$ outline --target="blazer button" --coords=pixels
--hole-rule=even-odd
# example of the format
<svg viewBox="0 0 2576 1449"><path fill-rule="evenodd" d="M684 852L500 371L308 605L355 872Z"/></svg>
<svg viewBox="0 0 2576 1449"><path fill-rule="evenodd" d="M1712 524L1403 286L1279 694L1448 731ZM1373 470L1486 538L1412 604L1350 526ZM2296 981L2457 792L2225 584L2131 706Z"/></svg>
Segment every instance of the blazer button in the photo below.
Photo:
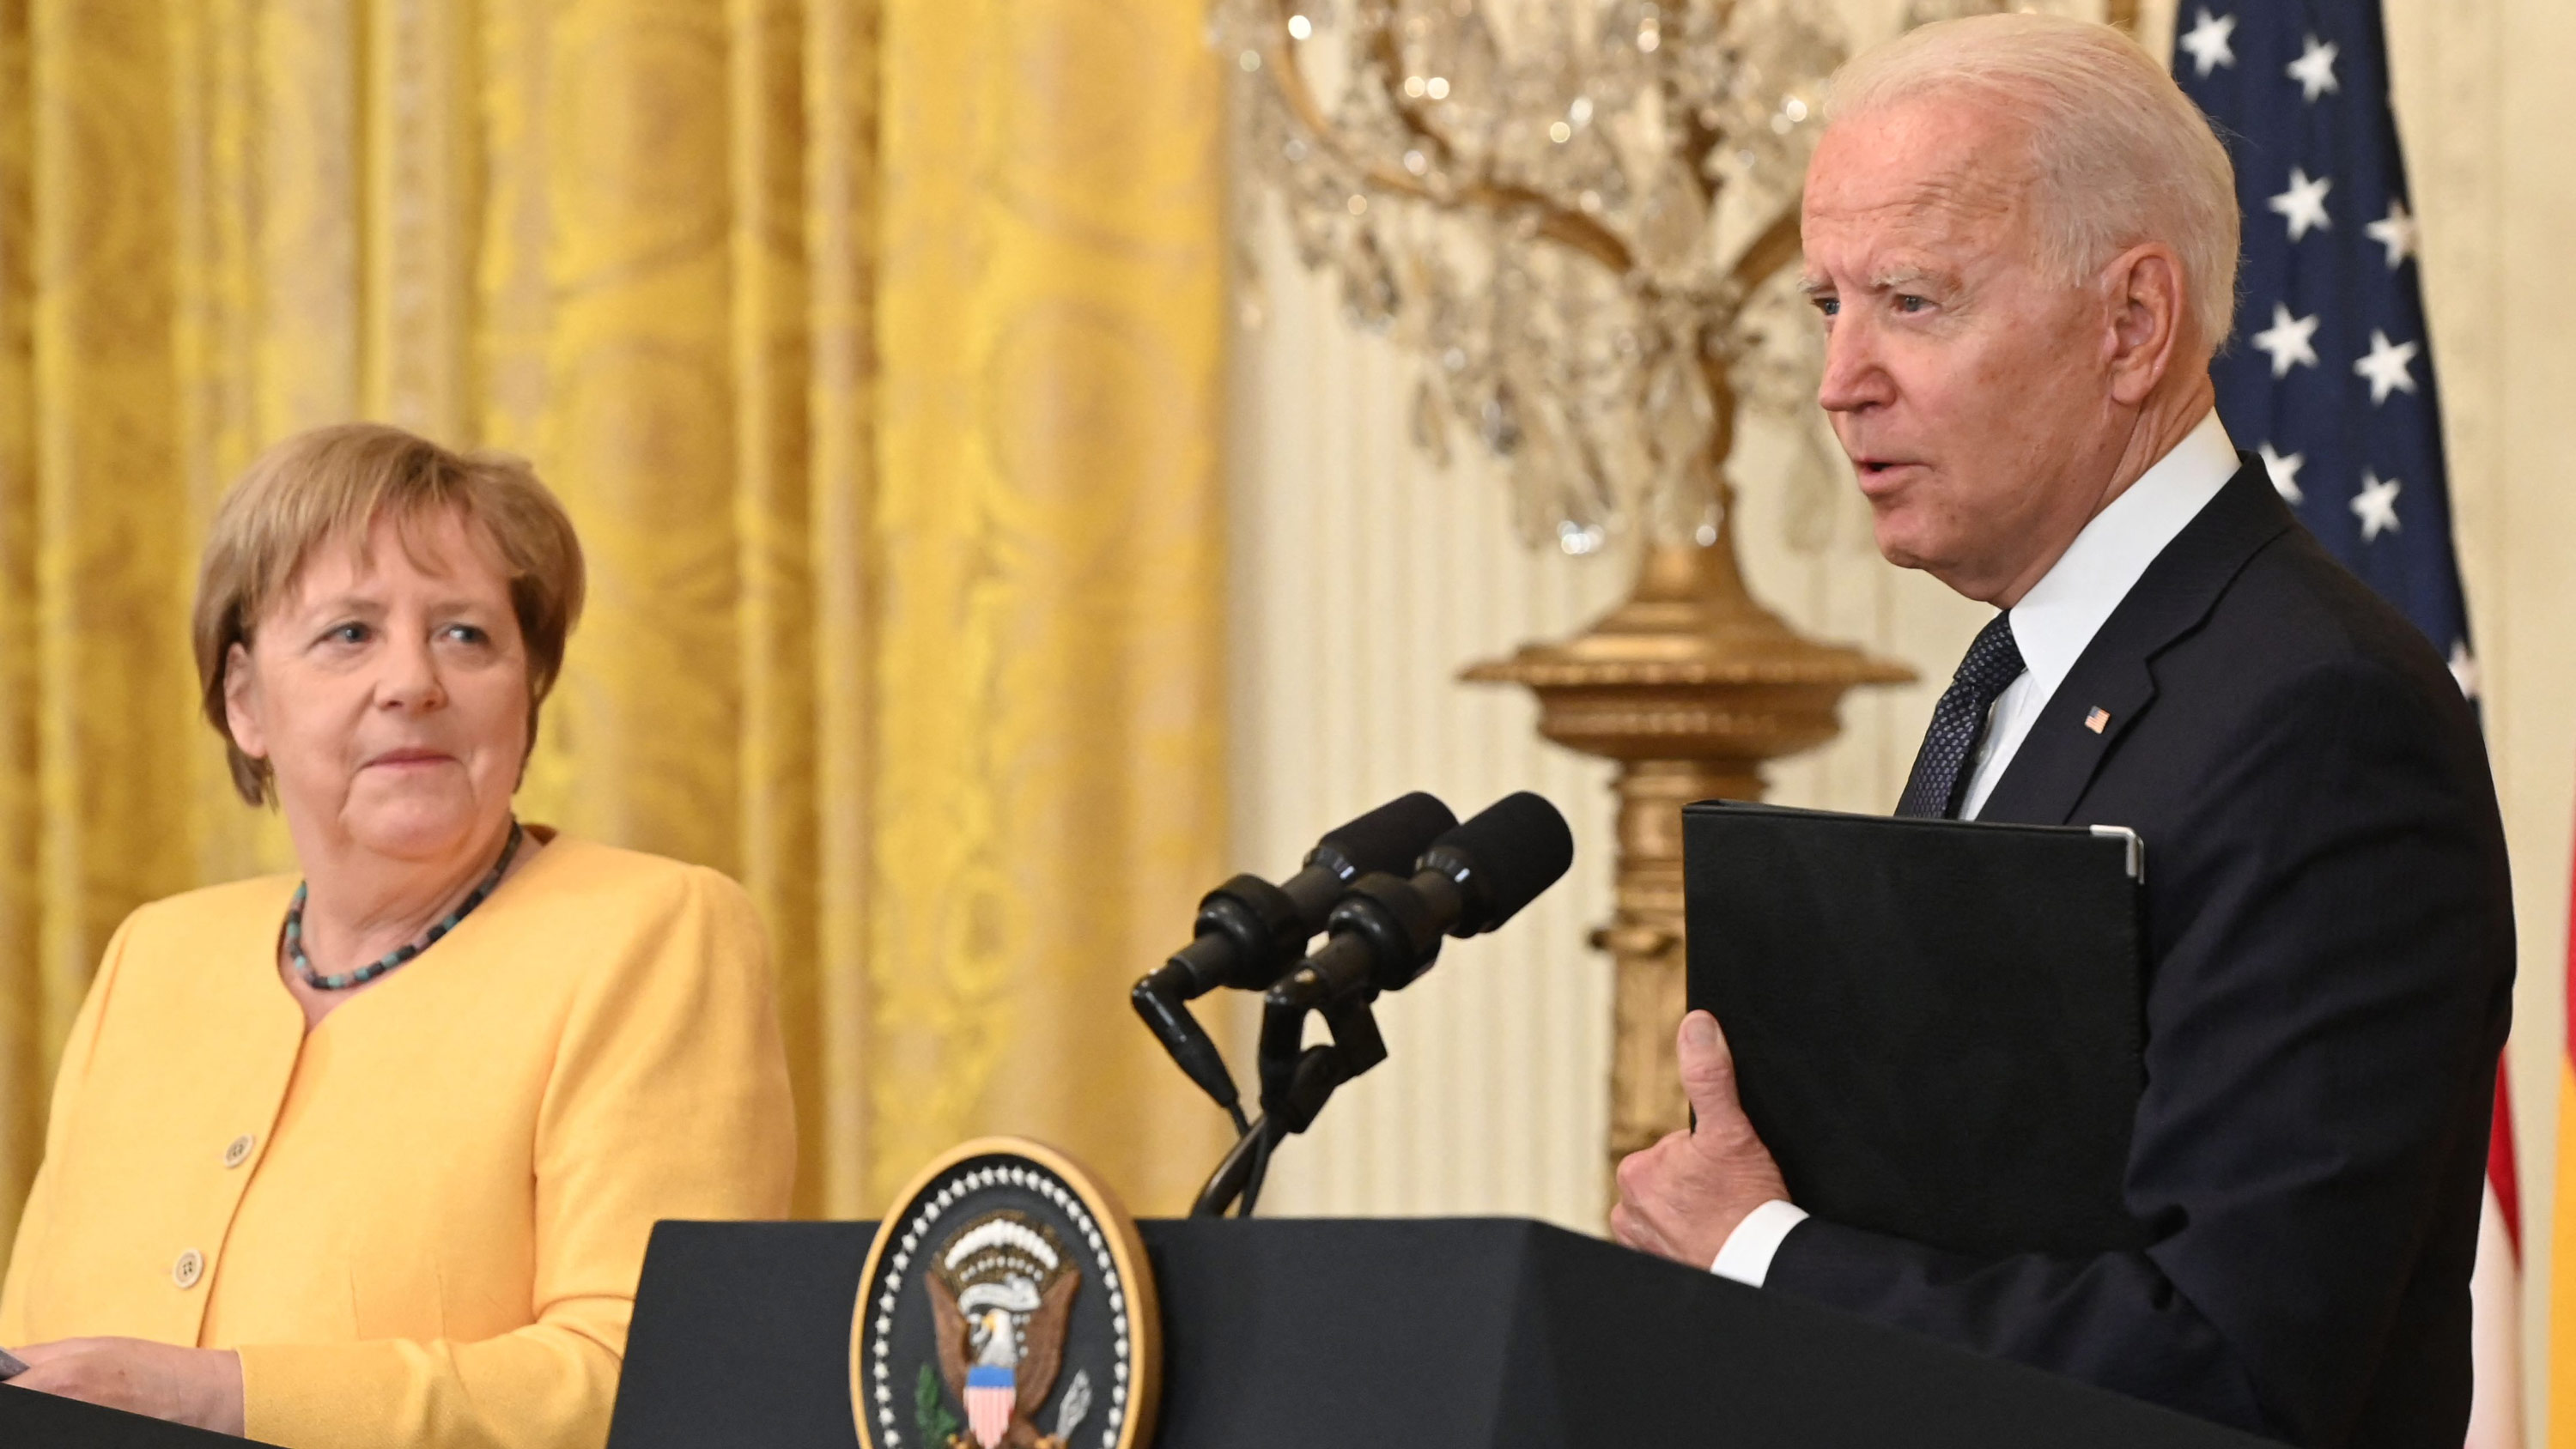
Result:
<svg viewBox="0 0 2576 1449"><path fill-rule="evenodd" d="M223 1165L227 1168L237 1168L247 1161L255 1145L255 1135L246 1133L236 1137L227 1145L222 1157Z"/></svg>
<svg viewBox="0 0 2576 1449"><path fill-rule="evenodd" d="M201 1279L204 1269L204 1261L198 1250L190 1249L181 1253L172 1268L172 1281L182 1290L193 1288Z"/></svg>

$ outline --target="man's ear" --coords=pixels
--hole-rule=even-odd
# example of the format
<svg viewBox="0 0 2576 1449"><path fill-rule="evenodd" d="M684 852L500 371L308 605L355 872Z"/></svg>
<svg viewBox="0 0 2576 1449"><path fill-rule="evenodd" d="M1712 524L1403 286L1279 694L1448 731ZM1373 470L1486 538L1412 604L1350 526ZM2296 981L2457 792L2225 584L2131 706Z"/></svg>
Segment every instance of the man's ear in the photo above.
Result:
<svg viewBox="0 0 2576 1449"><path fill-rule="evenodd" d="M2177 255L2163 243L2149 242L2130 248L2111 263L2104 274L2110 309L2109 363L2112 395L2121 405L2139 406L2154 391L2183 350L2189 319L2185 304L2182 271Z"/></svg>
<svg viewBox="0 0 2576 1449"><path fill-rule="evenodd" d="M258 690L249 654L243 643L235 642L227 652L223 685L227 728L236 746L245 754L255 759L265 759L268 753L260 718Z"/></svg>

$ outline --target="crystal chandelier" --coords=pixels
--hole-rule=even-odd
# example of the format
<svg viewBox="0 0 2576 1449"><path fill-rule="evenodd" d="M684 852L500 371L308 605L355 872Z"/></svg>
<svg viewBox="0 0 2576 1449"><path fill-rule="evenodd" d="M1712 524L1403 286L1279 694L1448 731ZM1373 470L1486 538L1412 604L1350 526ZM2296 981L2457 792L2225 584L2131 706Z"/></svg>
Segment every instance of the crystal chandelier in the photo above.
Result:
<svg viewBox="0 0 2576 1449"><path fill-rule="evenodd" d="M1815 125L1818 86L1842 56L1841 40L1815 0L1216 0L1213 35L1242 75L1243 150L1281 198L1300 261L1334 276L1351 319L1391 335L1422 364L1410 420L1416 442L1441 463L1462 434L1505 463L1524 535L1581 554L1633 529L1655 542L1716 543L1725 499L1722 473L1738 392L1730 368L1762 348L1756 293L1797 253L1795 194Z"/></svg>

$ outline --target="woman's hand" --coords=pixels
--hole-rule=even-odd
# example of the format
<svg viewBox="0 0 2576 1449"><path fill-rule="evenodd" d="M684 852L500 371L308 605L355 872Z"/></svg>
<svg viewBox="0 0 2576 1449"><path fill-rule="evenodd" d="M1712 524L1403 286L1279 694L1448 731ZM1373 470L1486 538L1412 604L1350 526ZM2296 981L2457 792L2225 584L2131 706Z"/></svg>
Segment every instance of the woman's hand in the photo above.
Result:
<svg viewBox="0 0 2576 1449"><path fill-rule="evenodd" d="M232 1351L183 1348L135 1338L93 1337L30 1345L14 1351L29 1366L27 1372L9 1380L10 1387L27 1388L237 1436L244 1434L243 1379L238 1355Z"/></svg>

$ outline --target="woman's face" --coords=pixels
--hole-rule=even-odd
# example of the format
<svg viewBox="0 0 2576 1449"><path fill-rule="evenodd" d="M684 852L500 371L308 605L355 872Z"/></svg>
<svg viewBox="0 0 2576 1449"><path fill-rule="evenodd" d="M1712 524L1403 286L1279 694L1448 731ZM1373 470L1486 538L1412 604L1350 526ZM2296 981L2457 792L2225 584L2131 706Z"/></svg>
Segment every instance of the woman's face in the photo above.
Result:
<svg viewBox="0 0 2576 1449"><path fill-rule="evenodd" d="M452 513L414 519L408 537L392 520L377 520L359 548L320 548L231 658L225 686L232 737L247 754L270 762L282 811L310 868L314 852L354 846L379 856L429 863L480 848L502 829L528 746L530 691L526 652L497 553L489 538Z"/></svg>

